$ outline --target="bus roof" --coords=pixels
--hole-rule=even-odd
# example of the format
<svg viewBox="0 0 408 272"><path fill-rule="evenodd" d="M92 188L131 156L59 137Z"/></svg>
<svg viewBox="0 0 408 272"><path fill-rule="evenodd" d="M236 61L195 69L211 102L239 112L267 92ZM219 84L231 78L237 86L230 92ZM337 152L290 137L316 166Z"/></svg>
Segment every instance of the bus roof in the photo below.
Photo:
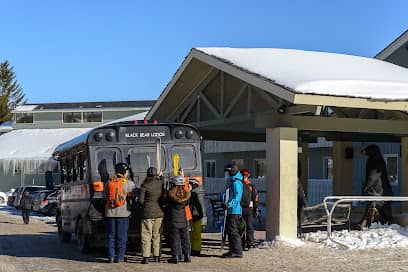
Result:
<svg viewBox="0 0 408 272"><path fill-rule="evenodd" d="M189 127L193 129L197 132L199 131L193 126L188 124L178 123L160 123L156 121L144 120L136 120L132 121L126 121L114 123L106 124L96 127L66 142L61 144L56 147L53 153L53 157L58 160L57 156L67 150L77 146L84 145L88 142L89 136L95 131L106 128L128 127L129 126L141 126L139 127L148 126L170 126L168 127L182 126Z"/></svg>

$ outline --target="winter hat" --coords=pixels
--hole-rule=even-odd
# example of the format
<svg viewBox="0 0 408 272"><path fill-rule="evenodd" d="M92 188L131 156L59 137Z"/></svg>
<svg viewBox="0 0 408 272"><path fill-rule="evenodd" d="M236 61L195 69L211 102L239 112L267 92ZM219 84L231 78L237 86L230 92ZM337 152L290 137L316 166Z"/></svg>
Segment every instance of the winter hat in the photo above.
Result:
<svg viewBox="0 0 408 272"><path fill-rule="evenodd" d="M124 175L128 169L129 169L127 164L125 163L119 163L115 165L115 173Z"/></svg>
<svg viewBox="0 0 408 272"><path fill-rule="evenodd" d="M157 176L157 169L154 167L149 167L147 170L147 175L148 177L152 177Z"/></svg>
<svg viewBox="0 0 408 272"><path fill-rule="evenodd" d="M236 175L239 171L239 166L234 163L235 164L229 164L225 167L224 171L225 171L229 172L231 176L232 176Z"/></svg>
<svg viewBox="0 0 408 272"><path fill-rule="evenodd" d="M177 185L181 186L184 185L184 177L180 176L176 176L171 178L171 183L175 184L173 185Z"/></svg>
<svg viewBox="0 0 408 272"><path fill-rule="evenodd" d="M250 176L248 175L250 175L250 171L247 169L243 169L242 171L241 169L241 174L244 175Z"/></svg>

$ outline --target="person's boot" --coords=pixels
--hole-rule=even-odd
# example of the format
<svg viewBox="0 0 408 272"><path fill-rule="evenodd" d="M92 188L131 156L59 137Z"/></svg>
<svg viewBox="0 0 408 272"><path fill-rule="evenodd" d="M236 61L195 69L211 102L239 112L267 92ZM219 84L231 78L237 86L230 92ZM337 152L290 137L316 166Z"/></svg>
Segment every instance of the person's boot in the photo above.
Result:
<svg viewBox="0 0 408 272"><path fill-rule="evenodd" d="M177 255L173 255L169 260L168 258L168 263L170 263L177 264L179 260L178 256Z"/></svg>
<svg viewBox="0 0 408 272"><path fill-rule="evenodd" d="M160 263L160 256L155 256L154 258L156 263Z"/></svg>
<svg viewBox="0 0 408 272"><path fill-rule="evenodd" d="M184 262L189 263L191 262L191 256L189 254L185 254L184 257Z"/></svg>
<svg viewBox="0 0 408 272"><path fill-rule="evenodd" d="M108 263L114 263L114 258L113 257L109 257L108 259Z"/></svg>
<svg viewBox="0 0 408 272"><path fill-rule="evenodd" d="M149 262L147 257L143 257L142 264L148 264Z"/></svg>
<svg viewBox="0 0 408 272"><path fill-rule="evenodd" d="M200 256L201 253L199 252L201 251L195 250L191 250L191 256Z"/></svg>

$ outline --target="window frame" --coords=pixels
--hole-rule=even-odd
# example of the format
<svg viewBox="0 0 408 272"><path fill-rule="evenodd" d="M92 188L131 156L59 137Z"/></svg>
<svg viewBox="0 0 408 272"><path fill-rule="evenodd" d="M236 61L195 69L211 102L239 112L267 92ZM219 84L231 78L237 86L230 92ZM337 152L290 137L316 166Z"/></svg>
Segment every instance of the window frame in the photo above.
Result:
<svg viewBox="0 0 408 272"><path fill-rule="evenodd" d="M82 112L76 111L71 111L69 112L62 112L62 123L67 124L79 124L83 123L83 116ZM75 113L79 113L80 115L80 121L78 122L66 122L64 116L66 114L73 114Z"/></svg>
<svg viewBox="0 0 408 272"><path fill-rule="evenodd" d="M14 114L14 120L16 124L35 124L35 116L34 118L35 114L32 112L18 112ZM32 122L17 122L18 118L17 119L17 115L31 115L32 117Z"/></svg>
<svg viewBox="0 0 408 272"><path fill-rule="evenodd" d="M266 159L264 158L254 158L253 163L254 161L253 175L254 173L253 178L265 178L266 176ZM257 165L256 162L259 161L263 161L264 163L265 168L264 171L264 175L262 176L258 175L254 175L256 174L256 168L257 170L256 165Z"/></svg>
<svg viewBox="0 0 408 272"><path fill-rule="evenodd" d="M322 159L322 178L325 179L332 180L333 178L333 157L331 156L323 156ZM328 163L327 164L326 161L328 162L330 159L332 163L332 174L330 179L329 174L328 168L329 170Z"/></svg>
<svg viewBox="0 0 408 272"><path fill-rule="evenodd" d="M101 111L85 111L87 112L82 112L82 123L102 123L104 119L103 120L104 115L103 117L103 112ZM85 119L85 115L91 113L89 114L97 113L101 115L101 120L99 121L88 121Z"/></svg>
<svg viewBox="0 0 408 272"><path fill-rule="evenodd" d="M188 170L193 170L197 168L198 167L197 156L197 151L194 145L190 144L174 144L176 145L172 145L170 149L171 159L172 162L173 158L173 157L175 153L180 154L176 152L174 152L175 147L176 148L180 148L178 147L184 148L189 147L193 152L193 160L194 164L193 168L189 168L183 167L183 169Z"/></svg>
<svg viewBox="0 0 408 272"><path fill-rule="evenodd" d="M209 160L204 160L204 165L205 177L211 178L215 178L216 176L216 160L212 159L207 159ZM210 175L207 175L208 172L207 163L210 163ZM212 175L213 174L215 175Z"/></svg>
<svg viewBox="0 0 408 272"><path fill-rule="evenodd" d="M391 182L389 179L391 187L392 186L398 186L399 182L399 155L395 153L391 153L387 154L384 154L384 160L387 168L387 172L388 178L388 180L390 175L389 170L388 163L387 159L395 157L396 159L396 180L395 182Z"/></svg>

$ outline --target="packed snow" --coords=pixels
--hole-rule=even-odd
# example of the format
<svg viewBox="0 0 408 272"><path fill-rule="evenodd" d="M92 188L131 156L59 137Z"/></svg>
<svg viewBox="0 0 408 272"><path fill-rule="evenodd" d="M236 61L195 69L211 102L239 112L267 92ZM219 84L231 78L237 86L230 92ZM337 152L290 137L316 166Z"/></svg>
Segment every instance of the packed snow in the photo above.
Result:
<svg viewBox="0 0 408 272"><path fill-rule="evenodd" d="M18 170L22 170L26 173L33 172L40 168L44 170L51 170L57 163L50 158L56 146L88 131L91 128L64 128L62 129L25 129L15 130L0 136L0 167L2 167L5 173L14 173Z"/></svg>
<svg viewBox="0 0 408 272"><path fill-rule="evenodd" d="M226 62L250 73L258 75L298 93L367 98L389 100L408 100L408 69L376 59L340 54L287 49L261 48L197 48L197 50Z"/></svg>
<svg viewBox="0 0 408 272"><path fill-rule="evenodd" d="M47 223L48 224L54 224L55 222L55 217L47 216L45 216L39 213L33 212L31 212L30 215L30 219L34 219L42 221ZM0 213L5 213L7 214L21 216L21 210L17 210L16 208L8 206L0 206Z"/></svg>

